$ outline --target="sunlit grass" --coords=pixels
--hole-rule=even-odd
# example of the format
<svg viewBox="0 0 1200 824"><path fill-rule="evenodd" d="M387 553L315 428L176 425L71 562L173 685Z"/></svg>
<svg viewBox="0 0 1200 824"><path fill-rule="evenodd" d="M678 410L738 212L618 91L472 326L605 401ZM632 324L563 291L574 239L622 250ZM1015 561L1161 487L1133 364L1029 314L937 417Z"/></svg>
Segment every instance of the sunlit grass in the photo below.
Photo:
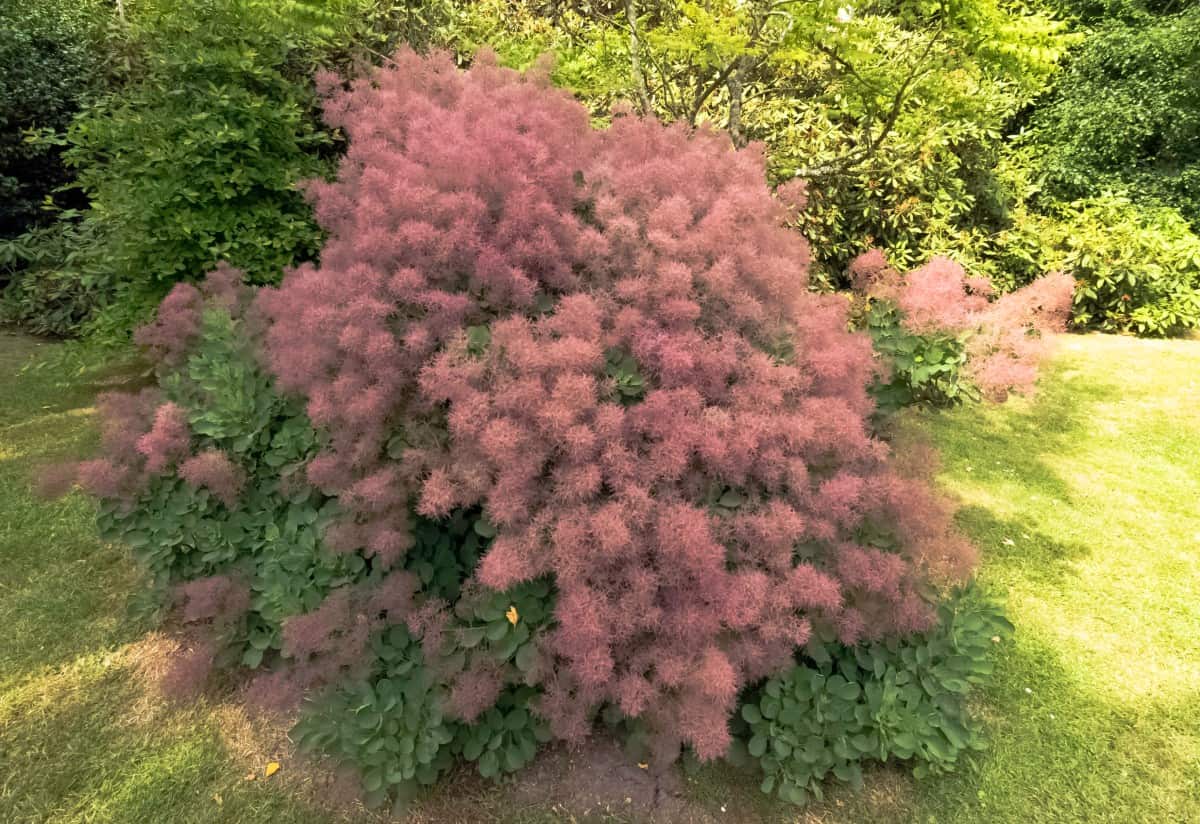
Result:
<svg viewBox="0 0 1200 824"><path fill-rule="evenodd" d="M1013 646L1002 655L999 681L986 697L994 746L977 773L921 787L922 811L940 820L1039 821L1200 821L1200 502L1200 342L1158 342L1091 336L1066 338L1039 397L993 409L968 409L935 418L930 429L944 456L943 483L963 499L962 522L984 551L983 582L1006 595L1017 633Z"/></svg>

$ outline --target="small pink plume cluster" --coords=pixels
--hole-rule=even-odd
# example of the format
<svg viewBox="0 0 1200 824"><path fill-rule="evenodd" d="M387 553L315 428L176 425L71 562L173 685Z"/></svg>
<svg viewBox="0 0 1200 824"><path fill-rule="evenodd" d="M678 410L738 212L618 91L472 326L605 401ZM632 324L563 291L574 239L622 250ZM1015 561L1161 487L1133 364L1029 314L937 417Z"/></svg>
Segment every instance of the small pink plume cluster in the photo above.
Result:
<svg viewBox="0 0 1200 824"><path fill-rule="evenodd" d="M844 301L808 292L809 249L785 224L804 199L800 187L769 192L761 147L735 152L726 137L619 114L609 130L594 130L583 107L551 86L544 71L510 72L485 53L464 73L445 54L425 58L403 51L389 68L344 90L328 77L327 119L347 133L351 146L335 181L309 184L315 212L329 237L319 263L291 271L278 289L261 290L249 312L263 337L262 357L280 389L303 399L324 445L305 467L308 483L337 500L342 515L325 533L326 544L393 570L383 591L337 588L317 610L286 622L282 644L296 665L261 682L262 689L306 688L351 665L373 627L403 619L431 652L452 606L420 597L399 565L412 542L411 512L434 518L479 505L499 531L470 586L498 590L548 575L559 592L552 628L539 641L542 694L537 709L563 739L584 737L594 712L606 703L647 722L664 757L689 744L705 760L725 753L738 689L791 666L795 651L819 631L850 643L925 629L933 616L920 591L928 580L963 580L974 566L974 549L952 530L949 510L926 480L900 473L867 424L874 366L868 337L848 331ZM233 506L245 479L226 456L187 449L186 420L147 395L109 403L108 457L93 468L85 484L101 497L126 497L149 472L174 472ZM228 269L200 288L178 286L140 340L167 363L180 362L198 328L200 307L215 299L240 312L247 302ZM462 715L495 694L497 672L448 673ZM636 402L621 402L605 360L614 349L633 359L645 386Z"/></svg>
<svg viewBox="0 0 1200 824"><path fill-rule="evenodd" d="M1071 312L1074 282L1068 275L1057 273L1047 275L1018 290L997 297L988 279L967 277L959 263L937 256L922 266L903 275L889 266L880 250L871 250L852 261L848 269L854 291L893 302L903 314L903 325L915 334L941 333L968 333L966 374L990 400L1001 402L1012 392L1027 394L1032 392L1040 364L1048 353L1055 333L1065 331Z"/></svg>
<svg viewBox="0 0 1200 824"><path fill-rule="evenodd" d="M100 395L97 404L101 426L101 457L78 463L55 464L43 470L38 480L39 489L49 497L64 495L76 484L95 497L116 501L131 507L153 477L176 473L194 488L205 488L232 510L245 479L244 472L229 456L216 449L205 449L194 455L195 441L189 423L189 411L176 403L165 400L163 392L153 386L136 393L113 392ZM180 366L200 333L202 314L207 308L217 308L250 321L252 290L244 285L242 272L222 263L199 287L179 283L161 302L154 321L138 330L134 337L157 365L166 369Z"/></svg>

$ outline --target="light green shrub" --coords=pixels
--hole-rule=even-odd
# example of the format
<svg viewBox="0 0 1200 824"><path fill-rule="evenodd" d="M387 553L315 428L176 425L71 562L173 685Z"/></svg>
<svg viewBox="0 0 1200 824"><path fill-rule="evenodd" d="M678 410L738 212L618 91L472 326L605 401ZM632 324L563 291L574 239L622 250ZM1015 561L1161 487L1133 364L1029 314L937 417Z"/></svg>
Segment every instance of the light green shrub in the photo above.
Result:
<svg viewBox="0 0 1200 824"><path fill-rule="evenodd" d="M1200 325L1200 240L1174 209L1137 207L1124 198L1106 197L1073 203L1060 223L1053 228L1051 265L1071 275L1077 281L1073 320L1079 328L1153 336L1176 335Z"/></svg>

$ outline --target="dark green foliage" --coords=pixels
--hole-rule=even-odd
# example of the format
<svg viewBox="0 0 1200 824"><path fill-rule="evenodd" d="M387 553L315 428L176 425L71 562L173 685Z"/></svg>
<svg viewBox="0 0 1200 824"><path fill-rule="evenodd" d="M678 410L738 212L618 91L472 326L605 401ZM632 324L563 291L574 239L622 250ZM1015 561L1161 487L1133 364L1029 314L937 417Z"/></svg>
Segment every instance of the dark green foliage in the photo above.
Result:
<svg viewBox="0 0 1200 824"><path fill-rule="evenodd" d="M475 764L481 776L497 779L526 765L550 737L548 725L530 711L539 690L518 683L505 687L494 704L468 723L449 718L449 691L435 679L422 651L403 626L394 626L372 637L373 676L334 688L312 703L292 733L305 751L324 753L361 775L365 801L372 806L406 802L419 785L430 785L459 758ZM464 584L494 530L484 519L459 511L444 522L420 521L415 531L417 545L406 555L406 567L419 576L424 593L455 602L455 617L436 666L456 672L483 662L484 668L510 672L515 681L537 682L534 635L550 621L554 592L548 580L532 581L503 592L478 592L459 598Z"/></svg>
<svg viewBox="0 0 1200 824"><path fill-rule="evenodd" d="M495 705L469 725L460 725L453 743L454 751L467 761L475 763L480 774L486 778L497 779L506 774L514 773L533 760L539 746L552 738L546 723L530 712L530 702L538 693L530 687L519 687L505 691Z"/></svg>
<svg viewBox="0 0 1200 824"><path fill-rule="evenodd" d="M856 786L861 782L861 763L870 759L882 761L892 758L912 762L917 777L953 770L961 754L983 748L981 728L968 713L967 695L972 686L985 683L992 672L990 648L1011 635L1012 628L997 605L968 590L939 606L939 624L931 631L911 639L851 647L815 642L808 646L806 661L781 677L771 679L743 705L741 715L748 728L747 752L763 770L762 790L794 804L804 804L810 795L822 798L821 782L829 775Z"/></svg>
<svg viewBox="0 0 1200 824"><path fill-rule="evenodd" d="M549 579L539 579L519 584L502 592L487 591L459 600L455 606L455 613L460 622L456 644L460 651L469 651L469 657L484 656L493 665L515 667L518 680L536 684L538 660L535 644L536 635L552 618L554 591Z"/></svg>
<svg viewBox="0 0 1200 824"><path fill-rule="evenodd" d="M629 352L619 348L614 348L606 352L606 362L605 373L607 377L613 381L618 402L627 405L635 403L641 399L645 392L645 380L640 372L636 361Z"/></svg>
<svg viewBox="0 0 1200 824"><path fill-rule="evenodd" d="M355 62L378 63L383 57L392 55L405 44L420 52L447 45L452 38L458 11L454 0L339 0L340 4L329 4L342 16L336 31L330 33L333 62L343 74L356 70Z"/></svg>
<svg viewBox="0 0 1200 824"><path fill-rule="evenodd" d="M1200 227L1200 5L1185 9L1170 3L1157 14L1137 4L1115 4L1096 20L1099 9L1082 9L1098 26L1073 56L1049 104L1040 110L1034 120L1040 165L1055 197L1067 201L1121 190L1141 203L1175 206L1196 228Z"/></svg>
<svg viewBox="0 0 1200 824"><path fill-rule="evenodd" d="M34 334L71 335L109 297L109 283L94 271L83 271L80 250L92 247L98 239L95 229L79 226L77 209L87 202L77 191L63 189L72 178L61 157L66 142L61 135L77 112L102 91L104 54L99 45L109 11L100 0L32 0L0 4L0 322L21 324Z"/></svg>
<svg viewBox="0 0 1200 824"><path fill-rule="evenodd" d="M37 136L64 130L77 110L99 91L101 54L97 46L102 25L109 12L100 0L13 0L0 5L0 238L12 237L48 220L41 208L54 191L70 179L62 163L60 142Z"/></svg>
<svg viewBox="0 0 1200 824"><path fill-rule="evenodd" d="M413 641L403 626L394 626L372 638L378 670L370 678L340 686L318 699L291 732L303 752L321 752L361 771L365 803L376 808L391 800L406 800L418 785L431 785L453 762L450 745L455 739L455 725L443 716L444 690L435 684L423 662L420 646Z"/></svg>
<svg viewBox="0 0 1200 824"><path fill-rule="evenodd" d="M923 404L940 407L954 406L968 400L979 400L979 392L961 378L961 372L968 359L962 337L943 333L916 334L904 328L900 311L888 301L868 299L861 320L871 337L874 350L885 358L891 369L887 380L877 380L871 387L878 409L886 414L907 406Z"/></svg>
<svg viewBox="0 0 1200 824"><path fill-rule="evenodd" d="M462 511L457 511L442 523L418 517L413 530L414 545L406 555L406 567L416 574L422 588L434 596L451 602L458 601L463 583L474 569L488 539L496 533L476 512L471 516Z"/></svg>
<svg viewBox="0 0 1200 824"><path fill-rule="evenodd" d="M77 334L82 325L112 297L112 283L104 272L93 265L85 250L97 242L95 224L78 221L78 211L60 212L59 222L49 226L34 228L11 240L0 240L0 284L8 283L7 287L0 286L0 322L18 324L35 334L67 337Z"/></svg>
<svg viewBox="0 0 1200 824"><path fill-rule="evenodd" d="M529 710L537 691L526 686L506 689L494 705L469 725L450 719L443 713L447 692L435 683L418 646L403 626L394 626L371 639L377 669L371 677L338 686L312 702L291 733L303 752L324 754L361 774L364 801L373 808L392 802L402 806L420 786L431 785L459 759L472 763L484 778L497 779L521 769L533 759L540 745L551 739L547 725Z"/></svg>
<svg viewBox="0 0 1200 824"><path fill-rule="evenodd" d="M839 674L827 675L816 669L801 666L783 678L768 681L760 702L743 705L741 718L749 724L751 735L747 747L749 756L758 760L765 774L761 789L794 804L805 804L809 793L821 797L820 781L829 773L856 787L861 785L860 760L879 750L878 736L870 733L869 711L862 699L862 687Z"/></svg>
<svg viewBox="0 0 1200 824"><path fill-rule="evenodd" d="M321 127L311 76L318 67L333 67L347 75L383 58L407 39L426 47L445 41L452 16L448 2L398 4L359 0L201 0L195 4L152 0L126 5L121 15L100 1L31 0L16 13L0 10L0 238L25 231L51 190L77 175L78 181L55 198L83 214L58 215L67 222L55 243L35 233L17 238L18 248L0 251L0 290L9 284L2 316L38 332L83 336L103 344L122 343L175 281L197 279L222 259L244 270L252 283L277 282L285 266L315 257L321 238L297 183L322 174L341 143ZM37 128L36 140L23 131Z"/></svg>

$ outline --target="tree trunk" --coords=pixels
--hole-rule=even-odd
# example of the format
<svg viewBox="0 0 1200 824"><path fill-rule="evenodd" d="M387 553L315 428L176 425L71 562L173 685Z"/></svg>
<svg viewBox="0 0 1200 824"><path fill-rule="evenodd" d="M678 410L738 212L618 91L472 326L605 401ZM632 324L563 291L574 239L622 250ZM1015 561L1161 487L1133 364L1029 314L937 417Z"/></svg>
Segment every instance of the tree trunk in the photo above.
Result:
<svg viewBox="0 0 1200 824"><path fill-rule="evenodd" d="M745 56L737 59L737 64L727 79L727 88L730 96L728 122L728 130L735 147L740 148L744 147L747 141L742 128L743 77L747 62Z"/></svg>
<svg viewBox="0 0 1200 824"><path fill-rule="evenodd" d="M641 62L640 49L640 40L637 27L637 13L634 0L625 0L625 11L630 33L629 37L631 68L635 89L642 114L648 116L652 114L652 107Z"/></svg>

